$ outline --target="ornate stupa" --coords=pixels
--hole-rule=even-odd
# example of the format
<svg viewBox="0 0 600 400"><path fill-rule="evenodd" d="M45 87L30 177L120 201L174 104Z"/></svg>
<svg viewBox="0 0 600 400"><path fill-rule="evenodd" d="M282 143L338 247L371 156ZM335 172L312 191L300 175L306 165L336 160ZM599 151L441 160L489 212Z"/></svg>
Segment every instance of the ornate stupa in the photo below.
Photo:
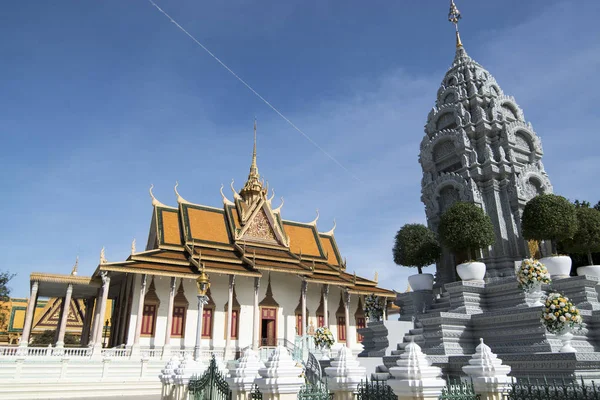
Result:
<svg viewBox="0 0 600 400"><path fill-rule="evenodd" d="M459 35L458 25L461 15L453 1L451 1L449 19L456 27L456 50L454 59L439 88L435 105L428 114L425 135L421 143L419 160L423 171L421 200L425 205L427 220L430 227L436 232L441 214L455 201L469 201L481 206L492 219L496 237L496 243L483 253L483 260L487 266L486 279L514 275L514 261L520 260L528 254L527 246L521 235L520 219L525 203L537 194L552 192L552 186L541 161L543 153L540 140L513 97L506 95L491 74L468 55ZM436 282L438 286L455 280L453 255L444 248L442 259L438 265Z"/></svg>

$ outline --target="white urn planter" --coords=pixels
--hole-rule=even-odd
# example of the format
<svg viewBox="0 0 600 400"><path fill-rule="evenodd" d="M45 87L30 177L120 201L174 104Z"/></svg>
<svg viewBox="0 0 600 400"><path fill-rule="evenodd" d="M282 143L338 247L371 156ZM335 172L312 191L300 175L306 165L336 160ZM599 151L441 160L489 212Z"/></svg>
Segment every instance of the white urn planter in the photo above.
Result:
<svg viewBox="0 0 600 400"><path fill-rule="evenodd" d="M462 281L483 281L485 276L486 271L486 267L485 263L481 262L474 261L472 262L468 262L457 265L456 269L458 274Z"/></svg>
<svg viewBox="0 0 600 400"><path fill-rule="evenodd" d="M586 266L577 268L577 275L580 276L586 275L588 276L592 276L600 278L600 265L593 265L589 266Z"/></svg>
<svg viewBox="0 0 600 400"><path fill-rule="evenodd" d="M572 261L569 256L552 256L541 258L539 261L545 265L552 279L560 279L569 277L571 269Z"/></svg>
<svg viewBox="0 0 600 400"><path fill-rule="evenodd" d="M423 274L419 274L408 276L408 281L410 286L413 291L418 291L431 290L433 289L434 275L427 273Z"/></svg>

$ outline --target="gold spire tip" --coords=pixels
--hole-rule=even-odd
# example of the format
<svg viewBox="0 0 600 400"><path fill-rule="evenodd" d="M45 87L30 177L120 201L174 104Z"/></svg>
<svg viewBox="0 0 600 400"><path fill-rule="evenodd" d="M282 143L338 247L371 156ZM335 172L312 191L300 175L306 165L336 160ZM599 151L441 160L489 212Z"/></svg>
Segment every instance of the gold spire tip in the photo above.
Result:
<svg viewBox="0 0 600 400"><path fill-rule="evenodd" d="M450 3L450 8L448 16L448 21L454 24L456 32L456 47L458 48L462 47L462 43L460 37L458 26L459 21L462 17L460 12L456 6L453 0L451 0Z"/></svg>

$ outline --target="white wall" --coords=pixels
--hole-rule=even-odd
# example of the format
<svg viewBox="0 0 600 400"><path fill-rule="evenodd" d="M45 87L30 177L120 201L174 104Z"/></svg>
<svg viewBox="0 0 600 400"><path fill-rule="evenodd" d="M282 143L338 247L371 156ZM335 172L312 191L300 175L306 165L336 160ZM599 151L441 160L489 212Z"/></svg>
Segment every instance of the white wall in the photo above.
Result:
<svg viewBox="0 0 600 400"><path fill-rule="evenodd" d="M271 285L274 299L279 303L277 327L277 337L286 339L293 343L296 335L296 327L295 310L300 300L301 280L297 275L272 272L271 277ZM235 280L235 287L237 299L240 305L239 326L239 340L231 340L231 346L238 349L252 345L254 310L254 278L237 276ZM226 315L225 304L228 299L229 275L210 273L211 297L216 305L213 317L213 332L212 339L203 339L203 348L219 349L225 346L225 337ZM154 281L157 295L160 300L157 316L155 334L153 338L141 336L139 344L143 347L163 347L165 339L170 285L170 278L155 276ZM184 279L183 283L185 295L189 303L186 317L184 338L171 338L170 344L175 348L182 347L193 347L195 343L197 320L197 302L195 281L191 279ZM317 326L316 311L319 305L322 285L308 283L307 290L308 325ZM134 279L133 299L130 320L127 345L132 346L135 335L141 279L141 275L136 275ZM338 309L342 288L330 285L328 305L330 328L337 340L336 310ZM361 347L356 342L356 332L354 315L358 304L358 295L352 295L350 305L350 331L348 335L352 347ZM266 294L268 279L266 273L260 282L259 295L259 302L263 300ZM148 275L146 288L150 288L152 277ZM181 279L177 278L176 289Z"/></svg>

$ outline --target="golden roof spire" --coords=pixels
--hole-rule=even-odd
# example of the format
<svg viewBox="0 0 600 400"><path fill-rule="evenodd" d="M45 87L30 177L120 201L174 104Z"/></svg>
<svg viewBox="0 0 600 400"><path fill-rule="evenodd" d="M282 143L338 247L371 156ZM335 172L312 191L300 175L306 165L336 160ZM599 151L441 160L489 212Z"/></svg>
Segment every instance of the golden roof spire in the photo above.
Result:
<svg viewBox="0 0 600 400"><path fill-rule="evenodd" d="M248 203L250 203L262 193L263 193L263 187L258 170L256 158L257 127L256 118L254 121L254 142L252 160L248 177L248 179L243 188L240 192L240 196Z"/></svg>
<svg viewBox="0 0 600 400"><path fill-rule="evenodd" d="M450 8L449 12L448 17L449 22L453 23L455 27L456 31L456 47L458 48L462 48L463 46L461 41L458 27L458 23L459 21L462 17L460 12L456 6L453 0L451 0L450 3Z"/></svg>

